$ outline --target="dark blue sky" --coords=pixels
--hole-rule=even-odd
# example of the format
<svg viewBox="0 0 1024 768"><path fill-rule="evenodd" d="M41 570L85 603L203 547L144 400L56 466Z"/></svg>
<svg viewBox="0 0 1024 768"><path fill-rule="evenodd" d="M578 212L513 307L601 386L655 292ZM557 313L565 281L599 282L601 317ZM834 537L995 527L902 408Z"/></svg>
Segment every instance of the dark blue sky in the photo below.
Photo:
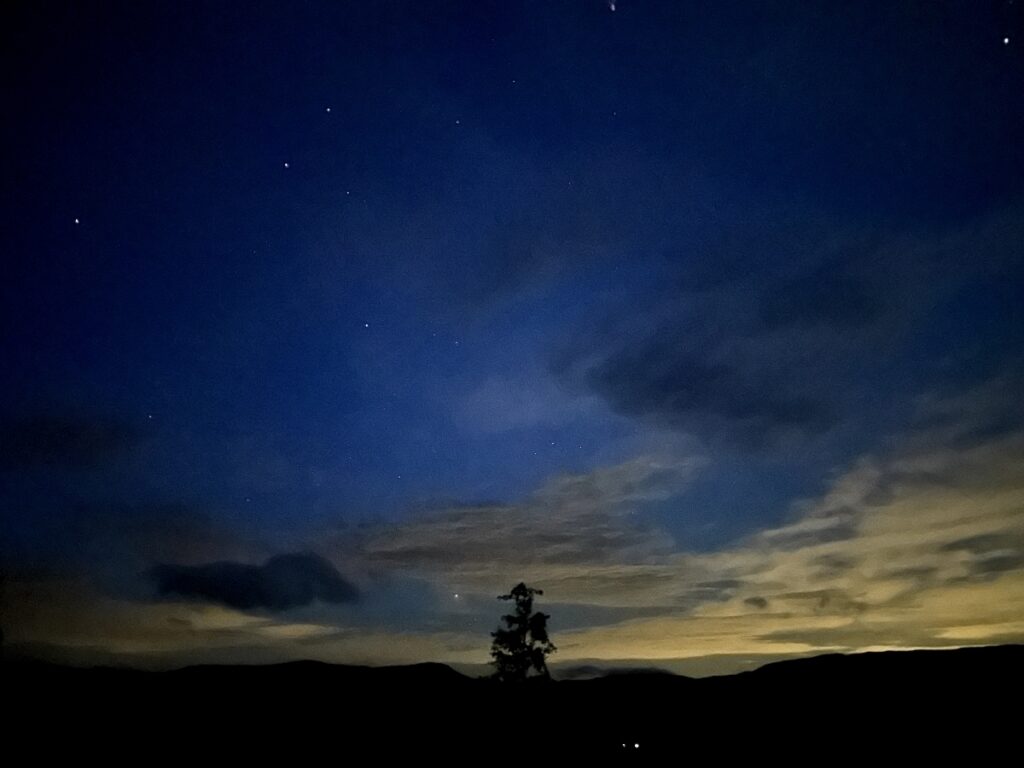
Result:
<svg viewBox="0 0 1024 768"><path fill-rule="evenodd" d="M659 533L670 553L712 554L798 518L852 469L905 446L931 404L970 395L988 406L1018 381L1024 332L1020 295L1024 225L1024 15L1015 2L784 3L587 2L148 3L20 3L5 16L3 145L7 155L2 211L3 555L11 575L73 573L100 593L145 603L183 590L145 581L149 567L190 567L314 551L367 596L361 603L388 628L402 628L403 577L443 593L452 585L415 559L391 562L378 543L468 508L500 509L531 531L532 509L570 479L595 483L589 502L628 501L630 526ZM657 468L611 493L601 474L644 460ZM1013 432L1018 411L999 405L986 434Z"/></svg>

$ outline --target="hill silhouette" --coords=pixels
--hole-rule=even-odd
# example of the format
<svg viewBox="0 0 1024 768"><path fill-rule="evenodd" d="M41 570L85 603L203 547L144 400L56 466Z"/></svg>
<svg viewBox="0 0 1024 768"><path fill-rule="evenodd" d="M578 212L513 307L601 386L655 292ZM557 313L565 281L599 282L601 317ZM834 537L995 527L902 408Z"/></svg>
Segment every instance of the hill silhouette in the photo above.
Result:
<svg viewBox="0 0 1024 768"><path fill-rule="evenodd" d="M656 671L622 671L589 679L529 681L515 686L468 677L442 664L383 667L345 666L306 661L264 666L196 666L163 673L105 668L76 669L39 662L7 663L3 668L3 693L8 749L24 739L35 753L57 759L178 757L237 760L243 757L295 759L316 754L438 757L455 754L482 760L497 758L517 726L535 734L534 748L551 757L602 756L634 762L642 757L748 759L772 755L801 759L886 748L888 755L980 758L1016 743L1019 691L1024 680L1024 645L933 651L907 651L823 656L778 662L730 677L689 678Z"/></svg>

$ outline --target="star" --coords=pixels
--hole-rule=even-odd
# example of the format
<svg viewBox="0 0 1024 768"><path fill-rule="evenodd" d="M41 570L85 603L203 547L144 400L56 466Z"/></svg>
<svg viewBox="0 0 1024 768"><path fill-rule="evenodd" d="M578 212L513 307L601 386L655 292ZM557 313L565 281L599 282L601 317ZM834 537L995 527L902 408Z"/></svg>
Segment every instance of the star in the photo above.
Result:
<svg viewBox="0 0 1024 768"><path fill-rule="evenodd" d="M286 168L286 169L290 167L290 165L288 162L284 162L284 168Z"/></svg>
<svg viewBox="0 0 1024 768"><path fill-rule="evenodd" d="M1004 37L1003 39L1003 43L1004 45L1008 45L1010 41L1010 38L1008 37Z"/></svg>
<svg viewBox="0 0 1024 768"><path fill-rule="evenodd" d="M367 328L371 327L369 326L371 325L367 322L368 323L364 323L364 327Z"/></svg>
<svg viewBox="0 0 1024 768"><path fill-rule="evenodd" d="M153 415L151 414L147 414L147 418L148 420L152 420L153 419Z"/></svg>
<svg viewBox="0 0 1024 768"><path fill-rule="evenodd" d="M326 110L327 113L330 113L331 111L331 107L327 107Z"/></svg>
<svg viewBox="0 0 1024 768"><path fill-rule="evenodd" d="M461 121L458 119L456 119L455 122L456 125L461 125Z"/></svg>
<svg viewBox="0 0 1024 768"><path fill-rule="evenodd" d="M75 218L73 223L77 225L81 223L80 222L79 218Z"/></svg>

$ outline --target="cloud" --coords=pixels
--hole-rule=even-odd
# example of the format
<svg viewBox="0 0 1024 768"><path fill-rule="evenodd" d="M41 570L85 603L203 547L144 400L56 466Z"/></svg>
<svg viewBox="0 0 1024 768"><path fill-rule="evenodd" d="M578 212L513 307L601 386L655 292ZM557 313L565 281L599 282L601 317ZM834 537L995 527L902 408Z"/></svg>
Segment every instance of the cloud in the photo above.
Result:
<svg viewBox="0 0 1024 768"><path fill-rule="evenodd" d="M160 596L174 595L217 603L240 610L263 609L278 611L308 605L316 600L328 603L352 603L359 599L358 589L342 577L330 562L310 552L274 556L261 566L231 562L223 562L194 566L160 564L149 572Z"/></svg>
<svg viewBox="0 0 1024 768"><path fill-rule="evenodd" d="M540 426L559 425L583 418L594 408L593 398L575 398L565 393L549 375L536 374L530 375L519 374L512 376L489 376L467 395L457 412L459 424L469 431L487 433L499 433Z"/></svg>
<svg viewBox="0 0 1024 768"><path fill-rule="evenodd" d="M321 552L346 562L370 584L393 583L422 621L411 625L407 610L356 616L362 605L340 614L323 605L331 597L355 599L347 584L327 562L309 554L283 556L295 569L224 562L194 566L161 566L155 574L164 599L156 602L65 595L62 588L5 603L13 642L60 646L62 654L86 654L87 646L127 654L158 652L179 660L316 658L347 662L436 660L482 664L501 608L493 598L521 579L542 588L560 663L654 661L677 670L731 671L763 659L822 652L1024 641L1024 534L1020 514L1024 500L1024 421L1008 418L1002 429L981 440L978 428L1006 409L1001 393L1020 390L1011 375L965 392L920 398L917 422L880 452L861 455L836 474L822 494L794 503L788 520L712 551L689 551L645 514L650 504L679 516L690 513L686 491L708 459L694 455L643 455L585 473L555 475L525 499L513 503L445 508L402 524L383 523L316 539ZM289 621L244 612L287 609Z"/></svg>
<svg viewBox="0 0 1024 768"><path fill-rule="evenodd" d="M774 329L792 326L846 328L853 328L869 324L882 313L883 293L863 279L831 274L832 265L825 265L811 273L783 283L778 289L761 298L759 305L759 315L767 328Z"/></svg>
<svg viewBox="0 0 1024 768"><path fill-rule="evenodd" d="M681 580L700 572L723 590L699 604L606 627L575 630L558 645L590 658L622 658L626 648L641 658L676 658L717 653L801 653L893 647L942 647L964 642L1021 642L1024 638L1024 536L1020 515L1024 499L1024 424L1017 422L986 442L950 446L943 437L973 431L970 423L936 425L929 418L898 440L885 456L863 456L837 477L823 496L795 505L793 521L758 533L715 553L677 555L665 568ZM953 399L972 404L961 421L981 423L989 418L982 401L997 389L988 383Z"/></svg>
<svg viewBox="0 0 1024 768"><path fill-rule="evenodd" d="M120 455L127 449L137 444L139 437L138 433L123 422L102 416L79 413L54 411L49 413L40 413L9 416L0 421L0 469L8 471L44 467L79 469L93 469Z"/></svg>
<svg viewBox="0 0 1024 768"><path fill-rule="evenodd" d="M523 501L513 504L445 508L411 522L377 529L361 546L361 554L378 567L421 572L488 594L523 579L559 589L560 599L587 599L601 605L620 605L624 595L610 591L611 601L601 598L602 587L610 579L642 603L644 594L664 577L658 564L675 547L671 537L640 514L650 505L666 501L684 490L704 462L699 456L667 457L643 455L619 464L602 467L587 473L557 475Z"/></svg>
<svg viewBox="0 0 1024 768"><path fill-rule="evenodd" d="M1017 618L1024 610L1024 534L1019 517L1024 498L1024 421L1007 419L1003 429L984 440L948 441L992 420L991 409L1006 416L1005 401L995 394L1014 390L1013 376L952 395L921 398L916 423L879 454L865 454L850 463L819 497L794 502L788 522L758 532L713 552L693 552L635 512L654 500L687 515L687 480L703 462L646 457L582 474L556 476L519 504L440 510L430 517L376 531L368 540L363 555L389 569L410 570L444 590L450 583L481 598L479 606L520 576L545 589L562 660L605 659L737 659L887 647L943 647L962 643L1024 640Z"/></svg>
<svg viewBox="0 0 1024 768"><path fill-rule="evenodd" d="M788 431L819 433L831 426L837 417L827 400L802 391L800 387L771 381L768 373L750 365L711 361L698 354L684 351L689 335L685 328L675 328L634 348L616 353L588 371L585 380L591 390L610 401L621 414L654 417L675 428L686 429L697 420L722 424L733 431L735 439L750 443L771 440Z"/></svg>
<svg viewBox="0 0 1024 768"><path fill-rule="evenodd" d="M601 309L605 316L587 316L576 334L551 356L550 369L569 390L602 398L613 411L642 422L697 434L708 444L748 450L780 448L813 441L841 430L869 429L886 418L898 418L897 404L910 408L913 390L901 385L917 376L956 378L957 362L969 358L978 341L969 325L954 330L945 348L945 369L934 370L935 351L917 352L914 346L948 320L950 310L983 317L986 310L975 306L986 282L1020 278L1013 257L1021 231L1021 203L957 226L902 231L833 220L809 206L724 214L679 235L688 247L670 251L659 266L661 291L644 290ZM984 353L997 363L1015 355L1019 326L1009 317L1007 325L994 328ZM882 399L883 406L866 410L863 403Z"/></svg>
<svg viewBox="0 0 1024 768"><path fill-rule="evenodd" d="M112 664L165 669L200 663L272 663L300 659L316 659L340 663L395 664L442 658L451 661L480 661L481 638L458 632L400 632L374 627L347 628L334 622L295 620L289 615L264 616L205 602L166 599L154 602L117 599L98 591L88 578L64 579L38 579L21 577L7 581L2 595L6 654L84 665Z"/></svg>

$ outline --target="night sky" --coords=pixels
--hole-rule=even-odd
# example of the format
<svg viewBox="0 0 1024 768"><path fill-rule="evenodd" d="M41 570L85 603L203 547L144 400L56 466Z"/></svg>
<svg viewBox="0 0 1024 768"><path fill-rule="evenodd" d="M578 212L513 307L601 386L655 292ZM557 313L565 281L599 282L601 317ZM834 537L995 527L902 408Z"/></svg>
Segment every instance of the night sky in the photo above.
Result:
<svg viewBox="0 0 1024 768"><path fill-rule="evenodd" d="M493 599L521 580L541 589L559 665L653 666L696 674L733 671L774 658L833 651L1024 642L1024 2L827 2L439 1L287 3L18 3L4 11L0 319L0 545L4 655L150 667L310 658L353 663L484 663L503 605Z"/></svg>

